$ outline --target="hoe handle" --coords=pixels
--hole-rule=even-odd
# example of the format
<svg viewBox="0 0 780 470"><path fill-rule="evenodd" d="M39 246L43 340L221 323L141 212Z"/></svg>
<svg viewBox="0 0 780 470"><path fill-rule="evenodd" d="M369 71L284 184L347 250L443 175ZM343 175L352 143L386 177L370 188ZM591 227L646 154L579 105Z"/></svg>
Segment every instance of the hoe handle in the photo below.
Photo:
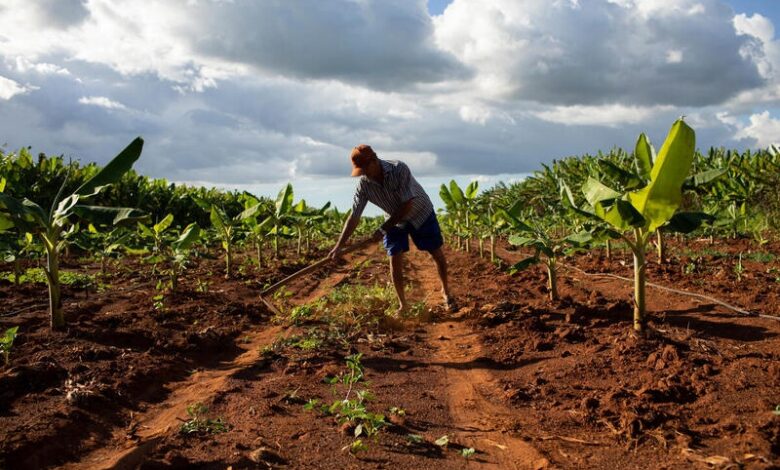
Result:
<svg viewBox="0 0 780 470"><path fill-rule="evenodd" d="M330 258L326 257L292 274L270 286L261 292L261 296L267 295L282 286L293 280L316 270L331 261L333 261ZM358 250L375 242L370 238L354 244L353 244L342 249L339 254L343 255Z"/></svg>

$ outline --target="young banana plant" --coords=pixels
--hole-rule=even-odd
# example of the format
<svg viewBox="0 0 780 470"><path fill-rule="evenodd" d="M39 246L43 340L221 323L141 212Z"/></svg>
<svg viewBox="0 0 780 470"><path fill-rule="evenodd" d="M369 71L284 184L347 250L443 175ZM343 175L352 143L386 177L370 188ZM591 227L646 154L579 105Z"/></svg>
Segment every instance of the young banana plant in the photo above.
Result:
<svg viewBox="0 0 780 470"><path fill-rule="evenodd" d="M211 204L201 200L197 200L198 205L208 211L211 224L221 242L222 247L225 252L225 266L226 272L225 277L229 279L232 275L233 259L234 252L233 251L237 236L245 220L256 216L262 209L263 203L259 202L243 211L234 217L229 216L224 210L215 204Z"/></svg>
<svg viewBox="0 0 780 470"><path fill-rule="evenodd" d="M587 248L596 238L597 231L571 233L566 235L562 235L566 230L561 220L554 220L553 224L544 225L544 219L540 219L537 223L530 222L531 217L523 215L524 201L519 201L511 208L499 211L500 216L506 221L510 235L508 240L511 245L534 249L533 255L523 259L510 267L510 275L540 263L546 267L548 280L548 293L551 301L557 301L559 297L557 277L559 258Z"/></svg>
<svg viewBox="0 0 780 470"><path fill-rule="evenodd" d="M636 188L620 192L593 178L589 178L582 188L587 204L584 208L577 207L570 191L564 186L564 201L579 214L609 223L632 250L634 261L634 329L640 333L644 331L646 310L645 297L646 248L652 234L664 225L669 231L690 232L710 217L706 214L677 212L682 199L682 188L690 172L695 150L695 132L681 119L674 123L657 157L653 159L654 151L644 135L640 136L635 153L638 169L647 176L647 185L638 184Z"/></svg>
<svg viewBox="0 0 780 470"><path fill-rule="evenodd" d="M279 242L281 238L290 238L294 235L291 226L293 225L295 213L294 208L294 195L292 185L288 183L279 193L275 201L275 210L261 223L270 229L267 234L273 238L274 254L275 258L279 259L280 251Z"/></svg>
<svg viewBox="0 0 780 470"><path fill-rule="evenodd" d="M155 267L160 263L164 263L168 267L162 272L169 276L169 284L171 292L175 292L178 287L178 280L181 274L186 267L189 258L190 248L201 236L201 231L197 223L191 223L177 234L171 236L170 229L174 221L173 214L168 214L161 221L150 227L140 222L138 224L139 232L142 237L152 240L154 245L153 253L148 260L153 263Z"/></svg>
<svg viewBox="0 0 780 470"><path fill-rule="evenodd" d="M0 232L15 226L19 231L31 233L39 239L44 247L47 257L47 263L44 269L49 290L50 312L50 322L52 330L59 330L65 328L65 320L62 303L59 271L60 257L63 250L67 247L68 241L65 235L78 227L77 219L85 219L91 221L107 221L115 225L138 217L140 213L136 209L87 205L89 198L100 192L106 186L116 182L127 172L141 155L143 141L139 136L104 167L70 194L66 194L67 176L60 187L59 191L50 203L50 207L47 211L38 203L25 198L21 200L0 192Z"/></svg>
<svg viewBox="0 0 780 470"><path fill-rule="evenodd" d="M442 184L440 188L440 196L446 207L449 216L452 217L452 224L457 237L459 250L464 245L466 252L470 252L470 240L473 235L472 231L474 222L477 218L475 211L479 191L477 181L473 181L467 185L464 192L454 180L450 180L449 186Z"/></svg>

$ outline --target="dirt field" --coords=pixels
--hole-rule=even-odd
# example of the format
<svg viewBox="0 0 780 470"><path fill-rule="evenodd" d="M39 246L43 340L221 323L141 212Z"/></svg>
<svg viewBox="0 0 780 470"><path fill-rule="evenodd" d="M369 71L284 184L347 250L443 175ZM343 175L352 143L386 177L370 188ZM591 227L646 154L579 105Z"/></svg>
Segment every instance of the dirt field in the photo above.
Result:
<svg viewBox="0 0 780 470"><path fill-rule="evenodd" d="M411 300L426 302L413 319L355 320L347 334L315 317L293 322L273 318L257 297L262 285L295 270L296 265L222 279L217 259L188 272L181 292L161 310L153 308L154 291L145 266L130 264L110 281L111 287L102 293L64 292L69 331L49 333L44 287L0 285L0 328L21 327L8 368L0 370L0 469L191 468L402 469L683 468L776 468L780 463L780 417L772 413L780 401L780 321L737 314L712 302L648 288L651 334L642 340L631 334L631 284L618 279L582 274L605 272L631 277L631 265L618 250L610 263L598 252L568 260L560 278L561 302L548 302L542 269L533 269L511 277L475 254L449 251L450 273L459 308L454 314L441 311L435 269L426 253L411 252L408 273ZM670 246L671 262L661 266L651 256L648 281L711 296L753 312L780 316L780 262L772 257L745 256L741 272L735 273L734 253L751 253L748 242L711 244L701 241L683 248ZM365 451L349 452L355 429L317 411L303 409L312 398L328 404L345 391L323 380L344 373L346 356L360 352L366 380L359 385L374 394L367 406L389 422L372 438L363 438ZM345 263L293 284L287 302L297 306L319 299L337 287L385 285L388 276L383 252L373 248L351 255ZM203 404L203 419L211 419L226 432L180 432L189 406ZM498 255L508 263L521 255L501 247ZM197 292L195 278L209 279L208 292ZM778 246L764 246L761 252L778 253ZM15 315L2 314L34 307Z"/></svg>

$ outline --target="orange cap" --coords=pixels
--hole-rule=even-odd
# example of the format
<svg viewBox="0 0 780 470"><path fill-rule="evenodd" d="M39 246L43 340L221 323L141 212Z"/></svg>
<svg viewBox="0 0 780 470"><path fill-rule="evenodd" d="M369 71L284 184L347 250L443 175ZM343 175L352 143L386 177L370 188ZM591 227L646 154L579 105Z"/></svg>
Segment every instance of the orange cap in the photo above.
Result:
<svg viewBox="0 0 780 470"><path fill-rule="evenodd" d="M361 144L352 149L350 157L353 167L351 175L352 177L364 175L364 170L373 160L377 159L377 155L369 145Z"/></svg>

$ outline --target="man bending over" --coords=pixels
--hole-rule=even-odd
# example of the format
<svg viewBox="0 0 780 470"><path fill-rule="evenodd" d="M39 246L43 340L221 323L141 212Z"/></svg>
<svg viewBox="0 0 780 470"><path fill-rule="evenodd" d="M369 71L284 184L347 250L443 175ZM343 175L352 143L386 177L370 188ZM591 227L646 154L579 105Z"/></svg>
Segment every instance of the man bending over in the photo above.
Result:
<svg viewBox="0 0 780 470"><path fill-rule="evenodd" d="M370 146L362 144L353 149L350 156L353 168L351 176L360 177L355 191L351 216L346 222L335 246L328 256L335 259L358 225L367 202L371 202L382 209L387 215L386 220L373 236L377 241L381 238L390 259L392 281L399 300L398 314L404 313L408 308L404 290L404 253L409 251L409 235L419 250L426 251L430 253L436 265L442 288L443 301L447 310L453 307L447 280L447 263L442 249L443 239L439 224L430 199L421 186L411 174L407 165L402 162L379 159Z"/></svg>

